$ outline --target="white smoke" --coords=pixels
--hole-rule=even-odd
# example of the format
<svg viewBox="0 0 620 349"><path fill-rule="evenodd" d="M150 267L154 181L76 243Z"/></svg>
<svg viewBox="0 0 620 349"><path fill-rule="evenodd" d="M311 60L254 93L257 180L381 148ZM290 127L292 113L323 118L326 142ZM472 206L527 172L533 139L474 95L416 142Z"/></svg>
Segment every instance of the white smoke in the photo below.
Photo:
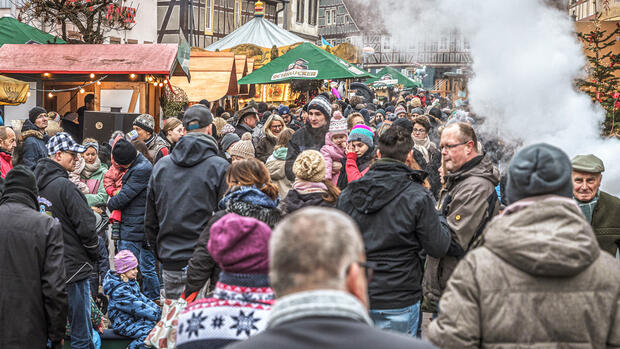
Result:
<svg viewBox="0 0 620 349"><path fill-rule="evenodd" d="M441 33L457 30L469 40L473 62L474 77L469 82L468 89L471 108L474 112L487 118L484 127L495 129L505 137L522 139L525 145L540 142L546 142L562 148L570 156L593 153L602 159L606 166L602 188L616 195L620 194L620 142L616 140L601 140L599 126L604 117L603 109L593 105L589 97L575 89L574 80L578 77L583 77L586 62L582 47L576 38L574 24L567 14L538 0L399 0L376 1L364 0L370 6L378 6L382 17L382 23L392 36L395 46L406 48L410 41L426 38L438 39Z"/></svg>

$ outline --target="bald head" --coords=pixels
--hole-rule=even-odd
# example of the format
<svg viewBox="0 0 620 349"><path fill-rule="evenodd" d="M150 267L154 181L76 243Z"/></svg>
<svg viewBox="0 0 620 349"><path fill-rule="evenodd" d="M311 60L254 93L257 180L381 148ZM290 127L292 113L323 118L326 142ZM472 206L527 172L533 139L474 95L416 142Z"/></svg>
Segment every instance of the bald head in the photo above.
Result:
<svg viewBox="0 0 620 349"><path fill-rule="evenodd" d="M278 297L297 292L316 289L332 289L345 290L346 269L352 263L364 258L364 248L360 233L354 221L338 210L324 208L313 207L300 210L288 216L277 225L270 240L270 278L272 287Z"/></svg>

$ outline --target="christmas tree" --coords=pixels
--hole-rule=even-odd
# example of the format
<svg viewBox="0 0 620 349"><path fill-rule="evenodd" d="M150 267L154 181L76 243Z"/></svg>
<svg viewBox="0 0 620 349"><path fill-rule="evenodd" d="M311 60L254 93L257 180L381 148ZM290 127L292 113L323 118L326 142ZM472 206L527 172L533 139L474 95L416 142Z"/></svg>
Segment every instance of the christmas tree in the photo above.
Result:
<svg viewBox="0 0 620 349"><path fill-rule="evenodd" d="M600 20L601 12L595 18L593 31L587 32L581 32L577 33L578 37L583 40L589 63L589 77L584 80L578 80L577 85L581 90L590 95L594 103L599 102L606 112L606 118L602 125L602 131L603 135L610 135L620 128L619 116L620 106L619 98L620 96L618 83L620 79L616 74L620 66L620 55L615 55L612 48L616 43L616 37L620 35L620 24L616 23L614 30L608 33L608 30L602 30Z"/></svg>

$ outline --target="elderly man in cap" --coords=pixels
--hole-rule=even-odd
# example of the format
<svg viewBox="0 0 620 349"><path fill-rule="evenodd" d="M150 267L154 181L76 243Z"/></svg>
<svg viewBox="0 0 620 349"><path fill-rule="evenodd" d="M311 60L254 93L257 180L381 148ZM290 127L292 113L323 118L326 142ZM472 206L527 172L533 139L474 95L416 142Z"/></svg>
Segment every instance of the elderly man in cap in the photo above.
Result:
<svg viewBox="0 0 620 349"><path fill-rule="evenodd" d="M259 120L258 117L258 111L252 105L248 105L239 111L239 117L236 125L235 126L235 133L241 138L244 133L248 132L252 135Z"/></svg>
<svg viewBox="0 0 620 349"><path fill-rule="evenodd" d="M229 165L226 160L218 156L218 145L212 134L213 117L209 109L201 105L195 105L185 110L183 122L188 134L178 141L171 155L163 159L153 170L148 189L145 222L145 230L148 240L155 251L158 259L163 265L162 272L164 283L164 297L177 300L182 294L186 285L188 263L201 233L214 212L218 210L218 203L227 189L225 175Z"/></svg>
<svg viewBox="0 0 620 349"><path fill-rule="evenodd" d="M149 154L156 164L160 159L169 154L171 145L164 139L155 132L155 125L154 118L148 114L140 114L133 122L133 129L139 134L137 139L145 143L148 149Z"/></svg>
<svg viewBox="0 0 620 349"><path fill-rule="evenodd" d="M601 249L616 256L617 252L620 247L620 214L620 199L600 190L600 186L602 181L602 173L605 169L602 160L594 155L591 154L587 155L577 155L572 160L572 173L573 195L586 218L592 226Z"/></svg>

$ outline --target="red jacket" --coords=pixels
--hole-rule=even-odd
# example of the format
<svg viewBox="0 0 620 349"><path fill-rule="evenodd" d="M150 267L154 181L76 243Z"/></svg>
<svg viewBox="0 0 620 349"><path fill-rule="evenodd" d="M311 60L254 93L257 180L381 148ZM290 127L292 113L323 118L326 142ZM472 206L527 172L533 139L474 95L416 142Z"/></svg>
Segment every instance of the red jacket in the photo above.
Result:
<svg viewBox="0 0 620 349"><path fill-rule="evenodd" d="M1 178L5 178L6 174L13 168L12 161L12 156L4 151L0 151L0 168Z"/></svg>

